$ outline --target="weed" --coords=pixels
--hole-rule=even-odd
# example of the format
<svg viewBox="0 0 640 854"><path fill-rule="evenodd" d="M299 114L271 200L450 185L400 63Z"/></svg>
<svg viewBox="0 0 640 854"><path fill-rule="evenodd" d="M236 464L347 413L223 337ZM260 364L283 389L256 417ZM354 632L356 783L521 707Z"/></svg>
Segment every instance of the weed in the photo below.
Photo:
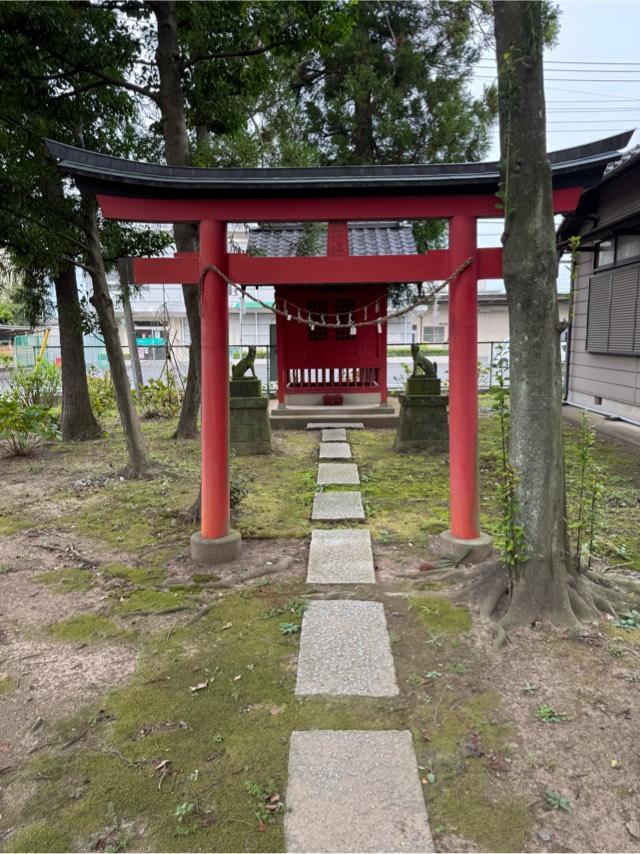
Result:
<svg viewBox="0 0 640 854"><path fill-rule="evenodd" d="M274 607L265 612L262 616L267 619L287 614L291 614L298 618L302 617L304 612L308 605L307 600L297 598L290 601L281 607Z"/></svg>
<svg viewBox="0 0 640 854"><path fill-rule="evenodd" d="M635 630L640 629L640 612L634 609L620 616L614 623L615 626L628 630Z"/></svg>
<svg viewBox="0 0 640 854"><path fill-rule="evenodd" d="M571 811L571 803L569 799L552 790L545 790L545 801L550 808L567 812Z"/></svg>
<svg viewBox="0 0 640 854"><path fill-rule="evenodd" d="M539 686L527 681L522 685L522 693L527 695L531 695L535 694L539 690Z"/></svg>
<svg viewBox="0 0 640 854"><path fill-rule="evenodd" d="M246 781L245 786L246 790L252 802L252 806L254 813L261 827L274 822L275 815L285 812L285 806L272 780L263 785L253 781Z"/></svg>
<svg viewBox="0 0 640 854"><path fill-rule="evenodd" d="M570 719L570 715L566 713L557 711L551 706L547 704L541 704L536 710L536 718L541 721L547 723L561 723Z"/></svg>
<svg viewBox="0 0 640 854"><path fill-rule="evenodd" d="M299 623L284 622L279 624L279 630L283 635L288 636L294 635L300 632L301 626Z"/></svg>

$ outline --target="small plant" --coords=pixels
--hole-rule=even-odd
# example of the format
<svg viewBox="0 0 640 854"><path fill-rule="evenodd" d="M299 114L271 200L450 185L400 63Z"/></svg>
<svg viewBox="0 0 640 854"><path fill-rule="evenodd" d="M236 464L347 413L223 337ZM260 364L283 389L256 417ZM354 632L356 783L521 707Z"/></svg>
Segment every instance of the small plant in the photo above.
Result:
<svg viewBox="0 0 640 854"><path fill-rule="evenodd" d="M279 630L283 635L288 636L294 635L300 632L301 626L299 623L284 622L279 624Z"/></svg>
<svg viewBox="0 0 640 854"><path fill-rule="evenodd" d="M308 605L307 600L301 599L293 599L281 607L275 607L263 613L263 618L270 618L287 614L291 614L298 618L302 618L304 612Z"/></svg>
<svg viewBox="0 0 640 854"><path fill-rule="evenodd" d="M254 813L262 830L267 825L273 823L275 816L285 811L285 805L272 780L263 785L253 781L246 781L245 786L246 790L251 800Z"/></svg>
<svg viewBox="0 0 640 854"><path fill-rule="evenodd" d="M575 512L575 520L570 522L569 529L576 543L575 559L578 569L584 568L590 570L596 532L598 527L599 512L605 488L605 484L602 468L595 463L593 453L595 442L595 431L590 422L587 413L583 410L578 448L579 471L578 478L578 491Z"/></svg>
<svg viewBox="0 0 640 854"><path fill-rule="evenodd" d="M87 380L91 407L97 418L116 413L116 401L114 388L110 373L107 372L103 375L98 374L92 366L87 373Z"/></svg>
<svg viewBox="0 0 640 854"><path fill-rule="evenodd" d="M177 805L176 806L174 814L178 821L180 823L184 822L185 819L193 813L196 807L195 803L191 802L184 802Z"/></svg>
<svg viewBox="0 0 640 854"><path fill-rule="evenodd" d="M55 364L45 361L41 361L32 369L20 367L16 368L12 376L10 386L10 393L18 399L24 407L41 406L48 410L56 406L59 402L61 391L61 372Z"/></svg>
<svg viewBox="0 0 640 854"><path fill-rule="evenodd" d="M569 799L552 790L545 790L545 801L550 808L567 812L571 811L571 803Z"/></svg>
<svg viewBox="0 0 640 854"><path fill-rule="evenodd" d="M634 609L625 614L622 614L618 619L613 622L615 626L628 630L640 630L640 612Z"/></svg>
<svg viewBox="0 0 640 854"><path fill-rule="evenodd" d="M536 710L536 718L541 721L547 723L561 723L570 719L570 716L566 713L562 712L558 712L551 706L547 704L541 704Z"/></svg>
<svg viewBox="0 0 640 854"><path fill-rule="evenodd" d="M526 681L522 687L522 693L528 695L533 695L539 690L539 686Z"/></svg>
<svg viewBox="0 0 640 854"><path fill-rule="evenodd" d="M60 435L57 420L49 408L38 404L25 405L13 392L0 396L0 439L6 443L10 456L28 456L32 454L37 446L43 442L59 439Z"/></svg>
<svg viewBox="0 0 640 854"><path fill-rule="evenodd" d="M142 417L147 419L154 418L171 418L179 412L181 402L174 375L168 371L166 380L159 378L150 380L136 393L136 401L140 408Z"/></svg>

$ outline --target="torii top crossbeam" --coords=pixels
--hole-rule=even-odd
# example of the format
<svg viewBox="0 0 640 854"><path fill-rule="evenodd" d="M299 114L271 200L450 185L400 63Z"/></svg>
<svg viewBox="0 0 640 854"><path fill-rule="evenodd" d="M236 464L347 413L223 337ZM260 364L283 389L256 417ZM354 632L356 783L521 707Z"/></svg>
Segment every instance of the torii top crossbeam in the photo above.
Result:
<svg viewBox="0 0 640 854"><path fill-rule="evenodd" d="M202 529L192 540L192 555L211 563L233 558L240 549L239 535L229 529L228 299L226 281L210 269L212 265L240 284L261 284L419 281L425 279L444 279L468 259L474 260L451 286L449 349L451 535L470 544L479 536L477 472L477 278L501 278L501 250L477 248L476 219L503 216L497 195L499 180L498 163L478 163L345 167L238 169L179 168L122 160L48 140L47 146L63 172L73 177L82 190L96 193L104 217L127 221L200 224L200 249L198 255L177 255L175 259L140 259L134 267L136 282L198 283L204 274L201 299L202 467ZM425 219L449 220L449 248L424 255L356 257L335 250L348 221ZM323 221L329 223L328 256L322 257L261 258L227 253L226 228L227 222L287 222ZM605 168L629 142L632 131L595 142L550 154L555 213L569 213L576 208L582 190L600 180Z"/></svg>

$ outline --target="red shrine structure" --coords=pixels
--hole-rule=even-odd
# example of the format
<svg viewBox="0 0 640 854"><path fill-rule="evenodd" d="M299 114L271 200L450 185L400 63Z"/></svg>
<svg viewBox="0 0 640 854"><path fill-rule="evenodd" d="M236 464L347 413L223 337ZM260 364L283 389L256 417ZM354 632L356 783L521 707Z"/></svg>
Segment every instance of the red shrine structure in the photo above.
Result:
<svg viewBox="0 0 640 854"><path fill-rule="evenodd" d="M298 300L314 300L319 286L346 288L337 299L352 300L346 289L355 283L368 286L373 296L389 283L445 280L467 260L472 261L450 285L449 309L450 539L472 545L480 541L477 465L477 279L502 277L501 248L478 248L476 223L478 218L500 218L502 213L498 198L499 171L497 163L481 163L311 168L213 169L181 168L127 161L50 141L46 143L64 173L73 177L82 190L95 193L105 218L150 223L197 222L200 236L199 254L178 254L173 258L138 259L134 264L135 282L201 284L202 476L201 532L192 536L193 559L208 563L222 563L240 554L240 534L230 529L229 484L229 370L227 281L210 268L214 267L238 285L295 286ZM421 255L355 256L348 253L348 223L376 220L416 220L448 219L448 247ZM329 223L326 256L263 257L227 252L227 222L294 223ZM631 132L551 154L554 212L565 214L574 211L583 190L599 181L608 163L629 143Z"/></svg>

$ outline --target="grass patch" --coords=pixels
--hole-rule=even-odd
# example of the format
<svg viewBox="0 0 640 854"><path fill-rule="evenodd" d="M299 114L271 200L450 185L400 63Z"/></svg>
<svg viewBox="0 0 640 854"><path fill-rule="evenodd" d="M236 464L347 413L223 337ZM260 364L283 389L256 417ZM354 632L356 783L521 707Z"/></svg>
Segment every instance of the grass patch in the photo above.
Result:
<svg viewBox="0 0 640 854"><path fill-rule="evenodd" d="M0 696L8 693L14 688L16 684L14 678L8 674L4 673L0 673Z"/></svg>
<svg viewBox="0 0 640 854"><path fill-rule="evenodd" d="M409 598L410 607L414 609L423 623L430 632L437 635L457 635L467 633L471 628L472 623L468 610L464 607L453 605L448 599L438 596L431 596L416 594Z"/></svg>
<svg viewBox="0 0 640 854"><path fill-rule="evenodd" d="M160 567L132 567L124 564L116 563L102 565L100 569L107 578L114 578L123 579L133 584L139 585L154 584L162 581L166 574L166 570Z"/></svg>
<svg viewBox="0 0 640 854"><path fill-rule="evenodd" d="M114 609L115 613L124 616L139 613L161 613L170 611L190 605L192 600L182 591L163 591L151 589L138 589L117 596L118 601Z"/></svg>
<svg viewBox="0 0 640 854"><path fill-rule="evenodd" d="M108 640L122 639L131 635L122 629L113 621L103 616L96 614L86 613L77 615L55 623L49 626L49 632L56 640L66 642L80 642L93 643Z"/></svg>
<svg viewBox="0 0 640 854"><path fill-rule="evenodd" d="M71 850L71 840L69 836L45 822L37 822L18 831L10 837L10 851L15 852L61 852Z"/></svg>
<svg viewBox="0 0 640 854"><path fill-rule="evenodd" d="M51 586L54 591L59 593L84 592L90 589L93 583L92 575L90 570L68 567L50 570L36 576L33 580L37 583Z"/></svg>
<svg viewBox="0 0 640 854"><path fill-rule="evenodd" d="M21 513L16 513L16 515L11 515L5 512L0 515L0 536L10 536L32 527L36 524L33 520L26 517Z"/></svg>

